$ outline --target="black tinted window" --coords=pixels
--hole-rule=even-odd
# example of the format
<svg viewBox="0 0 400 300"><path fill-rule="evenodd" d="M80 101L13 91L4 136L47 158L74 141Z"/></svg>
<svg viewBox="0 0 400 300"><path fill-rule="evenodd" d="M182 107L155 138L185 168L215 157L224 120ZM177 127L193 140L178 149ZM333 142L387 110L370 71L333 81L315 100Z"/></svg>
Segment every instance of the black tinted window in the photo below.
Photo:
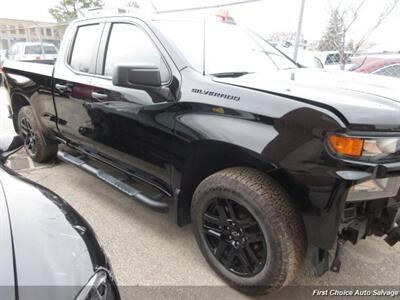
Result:
<svg viewBox="0 0 400 300"><path fill-rule="evenodd" d="M329 54L326 59L326 60L325 64L328 65L335 64L339 64L340 62L340 55L338 54Z"/></svg>
<svg viewBox="0 0 400 300"><path fill-rule="evenodd" d="M120 64L150 63L159 67L161 72L161 80L164 82L168 81L169 77L168 70L162 59L161 55L154 44L146 33L135 25L118 23L113 25L109 39L104 68L104 76L112 76L113 70L115 65Z"/></svg>
<svg viewBox="0 0 400 300"><path fill-rule="evenodd" d="M85 72L91 72L90 68L92 64L95 60L97 50L99 45L100 29L100 24L96 24L92 25L83 26L79 27L76 35L74 43L71 57L70 62L71 67L78 71Z"/></svg>
<svg viewBox="0 0 400 300"><path fill-rule="evenodd" d="M374 73L374 74L387 76L400 78L400 65L392 65L381 69Z"/></svg>

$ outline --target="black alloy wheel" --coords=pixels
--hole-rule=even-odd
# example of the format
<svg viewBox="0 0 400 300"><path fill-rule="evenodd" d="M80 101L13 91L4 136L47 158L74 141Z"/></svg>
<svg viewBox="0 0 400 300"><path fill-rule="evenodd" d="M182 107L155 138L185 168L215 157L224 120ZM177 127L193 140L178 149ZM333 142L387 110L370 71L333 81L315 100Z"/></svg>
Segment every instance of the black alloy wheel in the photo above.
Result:
<svg viewBox="0 0 400 300"><path fill-rule="evenodd" d="M195 237L200 249L206 260L214 270L220 276L231 286L245 293L258 294L270 293L280 289L292 281L302 264L306 253L307 243L302 217L287 193L275 180L258 170L247 167L233 167L216 172L204 179L196 188L191 205L191 218Z"/></svg>
<svg viewBox="0 0 400 300"><path fill-rule="evenodd" d="M24 142L25 147L27 151L30 156L35 156L37 152L37 145L35 135L31 125L28 119L26 118L21 118L19 126L21 135L22 135Z"/></svg>
<svg viewBox="0 0 400 300"><path fill-rule="evenodd" d="M56 156L58 149L58 144L54 141L48 140L46 141L44 136L36 119L34 115L32 107L28 105L21 108L18 113L17 126L16 131L20 134L24 141L24 147L28 155L33 161L41 163L48 161Z"/></svg>
<svg viewBox="0 0 400 300"><path fill-rule="evenodd" d="M215 257L226 269L239 276L248 277L254 276L262 270L266 261L267 255L267 247L265 238L259 225L255 219L246 208L232 200L220 198L211 199L208 206L203 214L203 231L208 246Z"/></svg>

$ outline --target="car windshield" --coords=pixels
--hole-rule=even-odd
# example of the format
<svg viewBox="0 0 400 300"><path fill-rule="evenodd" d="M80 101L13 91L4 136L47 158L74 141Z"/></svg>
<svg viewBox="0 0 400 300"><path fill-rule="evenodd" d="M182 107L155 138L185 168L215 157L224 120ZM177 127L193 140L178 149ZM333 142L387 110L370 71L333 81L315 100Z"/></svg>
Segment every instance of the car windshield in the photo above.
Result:
<svg viewBox="0 0 400 300"><path fill-rule="evenodd" d="M260 73L286 69L297 68L296 64L268 43L256 35L238 26L229 24L214 22L206 22L205 29L205 45L203 45L204 25L202 22L190 21L155 21L159 29L162 32L173 42L188 61L197 71L202 72L204 66L206 74L224 77L236 77L250 73ZM203 49L205 49L205 64L203 67Z"/></svg>

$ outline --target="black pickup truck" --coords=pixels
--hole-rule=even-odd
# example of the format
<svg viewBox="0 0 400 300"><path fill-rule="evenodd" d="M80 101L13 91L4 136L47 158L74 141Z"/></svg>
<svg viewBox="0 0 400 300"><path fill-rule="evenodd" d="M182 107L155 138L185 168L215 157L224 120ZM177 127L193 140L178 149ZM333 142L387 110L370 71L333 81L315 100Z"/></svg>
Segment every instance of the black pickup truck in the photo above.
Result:
<svg viewBox="0 0 400 300"><path fill-rule="evenodd" d="M10 109L15 128L24 138L26 151L36 162L44 162L57 156L79 167L150 207L162 211L171 210L179 227L191 222L200 249L213 269L231 285L245 292L262 293L274 291L288 284L294 277L309 249L317 276L329 270L339 272L344 242L356 243L370 235L384 236L387 243L393 245L400 240L399 218L400 154L400 96L396 80L361 74L333 73L302 68L258 36L236 25L215 21L180 20L131 14L100 16L74 21L66 31L56 64L7 61L4 66L5 83L10 95ZM335 255L330 259L331 249Z"/></svg>

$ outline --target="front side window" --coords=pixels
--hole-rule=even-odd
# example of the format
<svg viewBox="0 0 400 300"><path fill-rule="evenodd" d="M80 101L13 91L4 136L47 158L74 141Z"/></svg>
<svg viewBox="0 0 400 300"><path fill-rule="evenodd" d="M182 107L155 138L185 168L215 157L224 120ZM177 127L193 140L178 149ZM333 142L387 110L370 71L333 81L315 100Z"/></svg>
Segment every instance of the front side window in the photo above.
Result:
<svg viewBox="0 0 400 300"><path fill-rule="evenodd" d="M147 63L157 65L160 69L162 82L167 82L169 78L169 73L159 51L146 33L135 25L122 23L113 24L109 38L107 50L105 58L104 69L103 75L111 77L115 66L118 64L142 64Z"/></svg>
<svg viewBox="0 0 400 300"><path fill-rule="evenodd" d="M99 44L100 32L101 34L100 24L96 24L92 25L89 25L78 27L69 64L74 69L78 71L88 73L92 71L91 68L94 62Z"/></svg>

